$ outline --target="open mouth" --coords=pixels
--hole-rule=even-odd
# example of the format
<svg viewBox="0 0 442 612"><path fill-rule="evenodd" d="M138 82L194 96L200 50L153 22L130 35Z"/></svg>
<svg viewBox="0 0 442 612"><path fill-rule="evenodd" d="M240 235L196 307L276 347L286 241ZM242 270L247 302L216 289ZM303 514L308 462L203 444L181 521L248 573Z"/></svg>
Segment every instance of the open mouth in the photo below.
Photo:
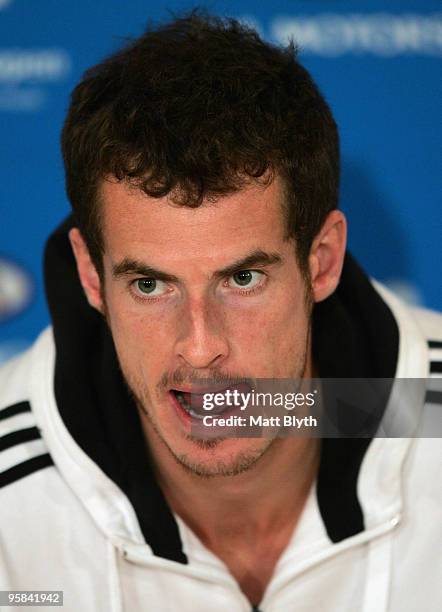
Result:
<svg viewBox="0 0 442 612"><path fill-rule="evenodd" d="M216 407L216 409L211 409L210 412L204 407L204 399L205 393L191 393L175 389L170 390L182 409L191 417L198 420L203 420L204 417L210 415L219 415L231 410L231 406L226 406Z"/></svg>
<svg viewBox="0 0 442 612"><path fill-rule="evenodd" d="M226 415L229 413L235 412L240 408L240 404L230 401L220 402L221 405L212 401L206 402L216 395L226 395L241 392L249 392L252 385L245 383L237 383L232 386L226 387L222 387L218 384L213 385L213 388L207 388L203 391L187 391L171 388L170 392L179 407L187 415L193 419L201 421L207 416L215 416Z"/></svg>

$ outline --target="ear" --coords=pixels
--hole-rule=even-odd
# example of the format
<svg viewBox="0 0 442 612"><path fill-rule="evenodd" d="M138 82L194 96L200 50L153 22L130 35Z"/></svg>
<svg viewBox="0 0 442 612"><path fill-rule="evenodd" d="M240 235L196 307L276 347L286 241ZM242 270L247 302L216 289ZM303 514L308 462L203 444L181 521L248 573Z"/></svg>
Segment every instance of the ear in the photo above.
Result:
<svg viewBox="0 0 442 612"><path fill-rule="evenodd" d="M340 210L333 210L328 215L321 229L313 241L309 258L309 264L311 279L311 284L314 302L321 302L332 294L335 290L339 281L342 269L346 246L347 225L345 216Z"/></svg>
<svg viewBox="0 0 442 612"><path fill-rule="evenodd" d="M77 265L78 274L89 304L103 314L103 306L101 288L101 281L96 269L92 261L86 244L78 228L74 228L69 231L69 237Z"/></svg>

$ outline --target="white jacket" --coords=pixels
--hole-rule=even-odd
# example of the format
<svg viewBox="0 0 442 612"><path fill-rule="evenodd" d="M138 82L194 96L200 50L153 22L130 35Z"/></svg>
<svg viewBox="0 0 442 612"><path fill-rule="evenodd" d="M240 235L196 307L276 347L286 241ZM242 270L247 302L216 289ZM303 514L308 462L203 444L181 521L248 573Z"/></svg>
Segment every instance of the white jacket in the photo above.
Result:
<svg viewBox="0 0 442 612"><path fill-rule="evenodd" d="M250 612L251 606L222 562L212 554L179 518L175 517L183 556L176 561L154 552L140 526L140 521L128 496L78 444L60 415L54 393L54 371L56 355L52 329L45 330L30 351L3 366L0 373L0 590L64 590L64 609L68 612ZM315 483L289 545L281 557L259 607L262 612L435 612L442 610L442 538L441 439L427 437L426 420L442 413L441 373L442 353L442 316L425 310L410 310L380 286L376 286L393 313L399 329L399 349L395 377L428 379L426 403L421 402L418 432L414 438L376 438L368 443L354 479L363 522L359 528L342 523L343 535L329 536L334 527L327 527ZM341 494L328 491L331 512L339 530ZM336 487L340 482L340 471L345 465L334 464ZM158 523L156 536L167 537ZM84 414L84 427L88 427L88 415Z"/></svg>

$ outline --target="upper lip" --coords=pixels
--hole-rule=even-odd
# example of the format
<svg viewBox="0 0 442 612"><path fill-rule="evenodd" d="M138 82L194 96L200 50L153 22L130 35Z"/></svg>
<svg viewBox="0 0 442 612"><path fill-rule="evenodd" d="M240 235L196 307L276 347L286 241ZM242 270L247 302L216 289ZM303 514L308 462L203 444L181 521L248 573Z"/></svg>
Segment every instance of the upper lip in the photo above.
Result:
<svg viewBox="0 0 442 612"><path fill-rule="evenodd" d="M221 386L223 384L215 382L210 385L203 386L198 384L188 385L182 385L174 386L169 389L171 391L177 391L183 393L187 393L191 394L200 395L207 393L221 393L226 391L229 389L234 389L241 384L244 385L244 380L240 383L236 383L234 382Z"/></svg>
<svg viewBox="0 0 442 612"><path fill-rule="evenodd" d="M175 386L170 388L170 391L178 391L182 393L185 393L201 395L205 393L214 393L214 387L216 388L216 384L215 384L211 386L206 386L204 387L196 385L186 386ZM221 392L226 390L231 387L227 386L221 389L216 389L216 393L217 392Z"/></svg>

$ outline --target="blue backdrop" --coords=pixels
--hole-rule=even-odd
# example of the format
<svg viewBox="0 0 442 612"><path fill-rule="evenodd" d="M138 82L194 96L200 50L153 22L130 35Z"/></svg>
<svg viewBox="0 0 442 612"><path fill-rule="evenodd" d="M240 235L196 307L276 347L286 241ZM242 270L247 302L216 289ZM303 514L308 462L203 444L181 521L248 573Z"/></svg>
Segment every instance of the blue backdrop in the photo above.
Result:
<svg viewBox="0 0 442 612"><path fill-rule="evenodd" d="M428 0L351 1L323 0L274 0L270 4L228 0L203 4L210 12L240 18L254 25L266 39L283 43L292 35L300 45L302 61L312 73L332 107L340 129L342 148L342 177L341 202L350 222L350 247L371 275L395 288L409 300L439 309L442 304L441 260L440 169L440 146L442 131L440 119L442 34L442 15L439 2ZM182 1L149 3L145 0L0 0L0 118L1 126L0 203L0 361L30 343L48 321L42 282L42 251L47 234L70 210L64 193L62 166L59 151L59 134L71 90L85 69L122 44L125 38L141 33L148 19L167 19L169 14L193 7L194 3Z"/></svg>

